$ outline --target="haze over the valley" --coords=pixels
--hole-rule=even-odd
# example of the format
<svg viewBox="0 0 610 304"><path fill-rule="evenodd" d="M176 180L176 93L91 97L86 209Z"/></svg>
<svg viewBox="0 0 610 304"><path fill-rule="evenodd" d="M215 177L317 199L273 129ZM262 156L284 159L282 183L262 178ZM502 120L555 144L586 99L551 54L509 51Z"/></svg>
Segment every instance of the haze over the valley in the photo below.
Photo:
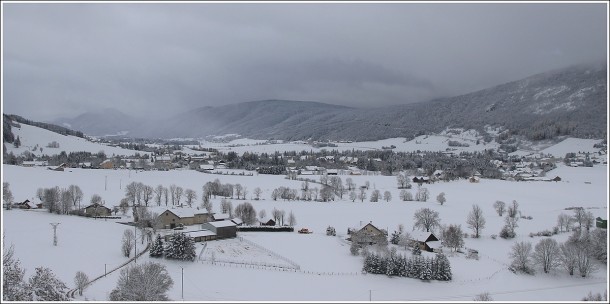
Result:
<svg viewBox="0 0 610 304"><path fill-rule="evenodd" d="M371 107L404 104L468 93L543 72L576 64L605 61L607 40L606 5L601 3L521 4L341 4L136 4L109 3L89 4L10 3L3 5L3 65L4 79L3 112L43 121L75 116L85 112L105 108L114 108L133 116L166 117L204 106L217 106L255 100L274 99L309 100L353 107Z"/></svg>

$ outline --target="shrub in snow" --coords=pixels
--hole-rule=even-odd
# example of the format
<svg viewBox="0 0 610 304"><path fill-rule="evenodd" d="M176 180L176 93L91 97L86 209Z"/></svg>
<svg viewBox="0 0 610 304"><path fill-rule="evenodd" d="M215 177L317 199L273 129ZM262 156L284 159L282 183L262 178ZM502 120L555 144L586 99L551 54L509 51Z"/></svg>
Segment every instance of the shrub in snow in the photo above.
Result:
<svg viewBox="0 0 610 304"><path fill-rule="evenodd" d="M582 301L602 301L607 302L607 291L604 291L604 295L602 296L600 293L594 294L591 292L589 292L587 296L582 299Z"/></svg>
<svg viewBox="0 0 610 304"><path fill-rule="evenodd" d="M418 244L416 244L413 248L412 253L413 255L417 255L417 256L421 255L421 250Z"/></svg>
<svg viewBox="0 0 610 304"><path fill-rule="evenodd" d="M164 248L161 236L158 233L157 237L151 247L149 253L150 257L162 257L164 253Z"/></svg>
<svg viewBox="0 0 610 304"><path fill-rule="evenodd" d="M38 267L35 274L29 280L30 287L34 294L33 301L68 301L66 293L68 290L67 286L63 282L56 278L52 271L48 268L42 267Z"/></svg>
<svg viewBox="0 0 610 304"><path fill-rule="evenodd" d="M168 301L169 299L165 293L173 286L173 281L166 269L163 265L152 262L146 262L127 268L122 268L116 288L111 291L110 296L110 301Z"/></svg>
<svg viewBox="0 0 610 304"><path fill-rule="evenodd" d="M493 299L488 292L484 292L484 293L479 294L473 298L473 301L493 301Z"/></svg>
<svg viewBox="0 0 610 304"><path fill-rule="evenodd" d="M165 247L164 251L166 258L173 259L189 260L191 261L195 260L196 254L194 242L191 237L187 236L183 233L173 233L170 237Z"/></svg>
<svg viewBox="0 0 610 304"><path fill-rule="evenodd" d="M508 239L514 238L516 236L515 232L511 230L508 226L504 226L500 232L500 234L499 234L501 238Z"/></svg>

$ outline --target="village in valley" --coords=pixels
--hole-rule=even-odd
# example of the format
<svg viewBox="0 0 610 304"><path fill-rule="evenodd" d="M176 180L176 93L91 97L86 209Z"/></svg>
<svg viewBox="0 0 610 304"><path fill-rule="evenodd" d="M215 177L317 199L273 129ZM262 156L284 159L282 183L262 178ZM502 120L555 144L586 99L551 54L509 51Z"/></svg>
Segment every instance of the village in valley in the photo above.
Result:
<svg viewBox="0 0 610 304"><path fill-rule="evenodd" d="M397 300L411 297L385 283L382 278L405 277L402 284L411 285L420 282L447 282L457 287L472 281L482 285L469 285L467 293L448 292L464 300L490 296L501 281L530 279L547 280L549 288L540 290L541 297L554 293L553 285L567 284L574 277L589 280L592 286L573 284L577 290L589 289L606 280L604 260L607 252L597 253L583 273L563 271L559 260L552 266L553 279L531 259L520 269L512 257L515 242L535 244L544 239L572 242L581 231L606 233L607 209L603 191L607 178L607 146L605 141L569 139L532 151L501 151L495 142L486 142L467 130L415 138L364 143L342 142L331 143L260 141L238 138L193 143L194 139L140 144L114 140L108 142L55 133L23 123L14 123L12 129L20 145L11 144L3 169L10 202L5 195L3 217L5 235L20 253L20 247L46 248L58 252L46 258L51 268L64 283L66 300L106 300L113 297L111 292L124 269L144 261L161 261L168 269L174 284L169 290L169 299L210 300L239 299L228 293L206 294L197 283L210 271L229 276L251 272L273 281L289 272L302 275L301 281L314 274L339 280L338 285L346 278L358 279L357 287L374 278L375 296L382 300ZM78 252L67 254L73 262L70 267L60 266L65 256L60 250L85 245L99 265L81 264ZM19 257L30 273L39 256L31 253ZM69 284L75 272L87 273L87 281L79 288ZM62 147L77 147L83 141L93 145L91 152L63 151ZM287 294L270 297L264 291L253 292L254 299L288 299ZM15 229L29 231L38 230L34 238L16 238ZM184 273L188 273L193 286L176 288ZM574 194L580 187L595 187L580 196ZM329 299L325 296L310 294L303 297L312 300ZM421 291L413 299L436 299ZM60 237L57 245L51 242L51 230ZM346 298L356 300L370 296L364 293ZM49 137L58 139L40 149ZM438 151L410 150L421 146ZM463 143L458 151L450 141ZM345 299L343 292L337 292L336 299ZM469 143L479 149L466 151ZM52 230L48 223L61 223ZM524 286L513 288L517 295Z"/></svg>
<svg viewBox="0 0 610 304"><path fill-rule="evenodd" d="M209 303L362 302L521 302L534 303L591 301L608 304L608 76L608 0L565 3L444 3L421 1L296 1L292 4L270 1L107 1L1 1L2 95L2 303L53 302L177 302Z"/></svg>

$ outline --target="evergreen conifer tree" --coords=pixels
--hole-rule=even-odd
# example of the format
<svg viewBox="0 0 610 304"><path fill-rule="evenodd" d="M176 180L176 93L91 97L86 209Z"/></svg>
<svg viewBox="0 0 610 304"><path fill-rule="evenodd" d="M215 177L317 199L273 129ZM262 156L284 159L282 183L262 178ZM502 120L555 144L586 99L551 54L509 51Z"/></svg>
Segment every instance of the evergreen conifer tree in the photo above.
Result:
<svg viewBox="0 0 610 304"><path fill-rule="evenodd" d="M415 255L421 255L421 250L419 246L420 245L416 245L413 247L412 254Z"/></svg>
<svg viewBox="0 0 610 304"><path fill-rule="evenodd" d="M395 245L397 245L399 243L401 235L401 232L397 231L394 231L391 237L391 238L390 242Z"/></svg>
<svg viewBox="0 0 610 304"><path fill-rule="evenodd" d="M447 281L452 280L452 276L451 267L448 258L441 252L439 252L436 257L437 271L435 277L436 280Z"/></svg>
<svg viewBox="0 0 610 304"><path fill-rule="evenodd" d="M422 266L419 273L419 277L422 281L423 280L427 281L432 279L432 271L431 266L430 259L426 258L427 259L421 259L423 260Z"/></svg>
<svg viewBox="0 0 610 304"><path fill-rule="evenodd" d="M150 250L149 255L150 253L150 257L162 257L164 253L164 248L161 236L158 234L157 233L157 237L151 247Z"/></svg>
<svg viewBox="0 0 610 304"><path fill-rule="evenodd" d="M191 237L187 236L183 233L175 233L171 235L165 247L165 254L166 258L174 259L189 260L194 261L196 256L194 241Z"/></svg>

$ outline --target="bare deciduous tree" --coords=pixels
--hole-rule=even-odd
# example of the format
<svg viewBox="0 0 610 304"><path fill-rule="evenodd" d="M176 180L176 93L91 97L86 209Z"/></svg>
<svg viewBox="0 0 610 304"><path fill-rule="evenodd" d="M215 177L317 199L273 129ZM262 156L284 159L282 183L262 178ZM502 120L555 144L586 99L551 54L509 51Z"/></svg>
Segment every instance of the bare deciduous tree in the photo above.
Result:
<svg viewBox="0 0 610 304"><path fill-rule="evenodd" d="M445 194L446 193L442 192L437 196L437 199L436 197L438 203L442 205L446 202Z"/></svg>
<svg viewBox="0 0 610 304"><path fill-rule="evenodd" d="M144 185L142 188L142 199L144 202L145 206L148 206L149 201L152 199L154 192L154 188L148 185Z"/></svg>
<svg viewBox="0 0 610 304"><path fill-rule="evenodd" d="M432 210L428 208L423 208L414 213L414 218L415 222L414 225L414 229L417 228L424 230L424 229L428 232L436 227L440 226L440 220L438 212Z"/></svg>
<svg viewBox="0 0 610 304"><path fill-rule="evenodd" d="M273 217L275 222L278 223L279 223L281 216L281 211L275 208L272 211L272 217Z"/></svg>
<svg viewBox="0 0 610 304"><path fill-rule="evenodd" d="M88 277L84 272L80 271L78 271L75 276L74 280L76 288L78 289L79 295L83 296L82 295L83 291L89 282L89 278Z"/></svg>
<svg viewBox="0 0 610 304"><path fill-rule="evenodd" d="M417 192L416 195L416 200L419 201L426 202L429 198L430 195L428 189L424 187L419 187Z"/></svg>
<svg viewBox="0 0 610 304"><path fill-rule="evenodd" d="M71 208L73 204L71 196L71 194L68 189L62 189L61 192L61 196L60 213L64 214L68 214L71 210Z"/></svg>
<svg viewBox="0 0 610 304"><path fill-rule="evenodd" d="M221 201L221 213L225 214L229 214L231 217L233 212L232 202L229 200L225 198L224 197Z"/></svg>
<svg viewBox="0 0 610 304"><path fill-rule="evenodd" d="M176 205L176 193L177 185L173 184L169 187L170 198L171 198L172 205Z"/></svg>
<svg viewBox="0 0 610 304"><path fill-rule="evenodd" d="M244 203L237 205L234 212L236 217L242 218L241 219L245 225L252 225L256 223L257 215L256 211L252 205L248 202L244 202Z"/></svg>
<svg viewBox="0 0 610 304"><path fill-rule="evenodd" d="M90 200L90 203L91 205L98 204L102 205L102 198L101 196L97 194L93 194Z"/></svg>
<svg viewBox="0 0 610 304"><path fill-rule="evenodd" d="M561 253L560 255L561 265L568 271L569 275L573 275L576 268L578 264L578 249L575 244L566 242L566 243L561 245L560 248Z"/></svg>
<svg viewBox="0 0 610 304"><path fill-rule="evenodd" d="M521 241L514 244L509 255L512 259L512 265L516 270L531 274L534 272L531 266L531 260L530 260L532 248L532 243L528 242Z"/></svg>
<svg viewBox="0 0 610 304"><path fill-rule="evenodd" d="M176 204L176 205L180 205L180 201L183 195L184 191L183 187L177 186L175 190Z"/></svg>
<svg viewBox="0 0 610 304"><path fill-rule="evenodd" d="M293 212L291 210L288 217L288 224L291 226L295 226L297 222L296 219L296 218Z"/></svg>
<svg viewBox="0 0 610 304"><path fill-rule="evenodd" d="M191 189L186 189L185 192L185 196L186 202L189 207L192 207L193 202L197 199L197 195L195 191Z"/></svg>
<svg viewBox="0 0 610 304"><path fill-rule="evenodd" d="M253 192L255 196L255 200L259 200L262 193L262 191L260 187L256 187L253 191Z"/></svg>
<svg viewBox="0 0 610 304"><path fill-rule="evenodd" d="M383 199L387 201L385 202L389 202L392 198L390 191L385 191L383 197L385 198Z"/></svg>
<svg viewBox="0 0 610 304"><path fill-rule="evenodd" d="M236 184L234 188L235 192L236 195L238 200L239 200L242 194L243 188L243 187L240 183ZM245 197L244 198L245 200Z"/></svg>
<svg viewBox="0 0 610 304"><path fill-rule="evenodd" d="M572 223L572 218L566 214L562 213L558 216L557 223L558 226L560 231L562 232L565 230L566 232L569 231Z"/></svg>
<svg viewBox="0 0 610 304"><path fill-rule="evenodd" d="M135 239L134 232L130 229L126 229L124 232L122 240L122 245L121 249L124 256L129 258L131 253L131 251L134 245Z"/></svg>
<svg viewBox="0 0 610 304"><path fill-rule="evenodd" d="M346 181L347 190L350 191L354 190L356 185L354 184L356 183L354 183L352 178L347 178Z"/></svg>
<svg viewBox="0 0 610 304"><path fill-rule="evenodd" d="M502 216L505 210L506 205L505 202L499 200L495 202L494 205L493 205L497 212L499 216Z"/></svg>
<svg viewBox="0 0 610 304"><path fill-rule="evenodd" d="M212 213L213 205L211 201L209 196L205 195L203 196L202 197L202 206L208 213Z"/></svg>
<svg viewBox="0 0 610 304"><path fill-rule="evenodd" d="M381 196L380 191L377 189L375 189L371 194L370 198L370 202L378 202L378 201Z"/></svg>
<svg viewBox="0 0 610 304"><path fill-rule="evenodd" d="M442 232L443 238L443 244L448 247L456 250L460 248L464 245L463 237L463 233L460 225L455 225L451 224Z"/></svg>
<svg viewBox="0 0 610 304"><path fill-rule="evenodd" d="M516 200L513 200L512 205L509 206L507 210L507 213L508 217L514 218L517 216L518 212L518 207L519 205Z"/></svg>
<svg viewBox="0 0 610 304"><path fill-rule="evenodd" d="M154 200L157 204L159 207L161 204L164 191L164 187L162 185L158 185L155 189L154 195L155 194Z"/></svg>
<svg viewBox="0 0 610 304"><path fill-rule="evenodd" d="M78 203L78 210L82 209L81 208L80 204L82 200L83 196L83 193L79 186L75 185L69 185L68 190L71 196L70 195L74 208Z"/></svg>
<svg viewBox="0 0 610 304"><path fill-rule="evenodd" d="M542 267L544 272L547 273L554 268L560 264L560 248L557 242L553 239L549 238L545 238L537 243L534 249L533 258L536 263Z"/></svg>
<svg viewBox="0 0 610 304"><path fill-rule="evenodd" d="M577 252L577 267L581 276L582 277L586 277L593 272L597 270L597 268L593 261L593 259L590 252L590 248L587 246L579 246Z"/></svg>
<svg viewBox="0 0 610 304"><path fill-rule="evenodd" d="M365 198L366 200L366 192L365 188L361 187L360 189L360 193L358 195L358 199L362 202L363 202Z"/></svg>
<svg viewBox="0 0 610 304"><path fill-rule="evenodd" d="M582 226L585 225L586 221L586 216L587 216L585 211L584 208L580 207L575 209L574 210L574 214L573 218L574 222L578 223L579 227L579 230L582 230Z"/></svg>
<svg viewBox="0 0 610 304"><path fill-rule="evenodd" d="M43 199L42 201L47 208L48 208L49 212L57 212L59 211L59 207L58 205L61 199L61 195L59 187L52 187L50 188L45 188L44 191Z"/></svg>
<svg viewBox="0 0 610 304"><path fill-rule="evenodd" d="M468 226L475 234L475 238L479 238L480 237L480 233L485 226L486 222L485 218L483 217L483 213L481 208L477 205L476 204L472 206L472 209L467 218L467 222Z"/></svg>

